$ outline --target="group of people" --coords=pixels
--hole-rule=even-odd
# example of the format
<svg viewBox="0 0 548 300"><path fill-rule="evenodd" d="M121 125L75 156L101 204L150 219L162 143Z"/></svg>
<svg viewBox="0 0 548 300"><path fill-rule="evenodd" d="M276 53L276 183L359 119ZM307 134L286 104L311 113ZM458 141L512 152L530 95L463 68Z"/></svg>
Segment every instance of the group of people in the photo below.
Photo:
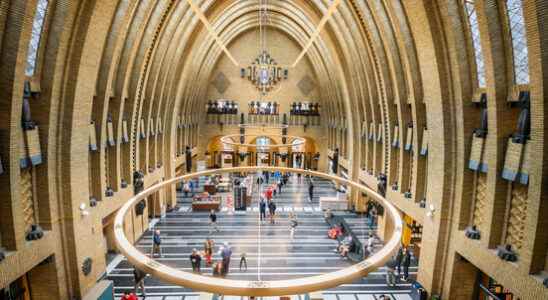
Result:
<svg viewBox="0 0 548 300"><path fill-rule="evenodd" d="M238 112L238 104L235 103L235 101L227 101L229 100L223 101L224 100L218 101L211 101L210 99L206 105L206 110L207 114L237 114Z"/></svg>
<svg viewBox="0 0 548 300"><path fill-rule="evenodd" d="M254 115L278 115L279 113L279 104L276 102L269 102L265 103L258 101L251 101L249 104L249 114Z"/></svg>
<svg viewBox="0 0 548 300"><path fill-rule="evenodd" d="M402 246L393 258L387 262L386 267L386 282L388 286L396 286L396 281L400 278L404 281L409 281L409 268L411 264L412 257L411 253L407 247Z"/></svg>
<svg viewBox="0 0 548 300"><path fill-rule="evenodd" d="M233 253L231 248L228 242L225 242L220 248L218 252L222 260L218 261L213 261L213 254L214 244L213 239L207 238L204 244L204 248L203 252L198 252L197 249L193 249L190 258L191 263L193 272L201 273L201 269L202 257L204 258L206 266L212 266L212 275L216 277L225 277L229 273L230 267L231 258ZM247 262L246 253L242 252L240 255L239 269L241 270L247 271Z"/></svg>
<svg viewBox="0 0 548 300"><path fill-rule="evenodd" d="M310 103L294 102L291 105L290 114L293 115L318 116L319 116L319 103Z"/></svg>

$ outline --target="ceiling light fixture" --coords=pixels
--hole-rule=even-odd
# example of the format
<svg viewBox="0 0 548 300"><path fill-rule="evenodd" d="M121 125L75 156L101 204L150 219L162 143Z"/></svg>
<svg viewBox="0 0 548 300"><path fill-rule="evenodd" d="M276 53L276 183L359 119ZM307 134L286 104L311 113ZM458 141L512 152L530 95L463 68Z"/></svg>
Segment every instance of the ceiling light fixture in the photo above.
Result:
<svg viewBox="0 0 548 300"><path fill-rule="evenodd" d="M213 28L205 16L202 12L199 7L198 7L194 4L193 0L187 0L187 1L191 8L194 12L199 18L202 22L211 36L215 39L216 43L217 43L232 62L235 66L239 67L239 64L229 51L223 42Z"/></svg>
<svg viewBox="0 0 548 300"><path fill-rule="evenodd" d="M295 62L291 65L291 68L295 68L296 66L308 51L310 47L311 47L315 40L319 35L325 25L332 15L333 15L341 1L342 0L335 0L332 4L328 9L327 13L324 16L320 21L314 32L306 45L303 49L303 50L297 58Z"/></svg>

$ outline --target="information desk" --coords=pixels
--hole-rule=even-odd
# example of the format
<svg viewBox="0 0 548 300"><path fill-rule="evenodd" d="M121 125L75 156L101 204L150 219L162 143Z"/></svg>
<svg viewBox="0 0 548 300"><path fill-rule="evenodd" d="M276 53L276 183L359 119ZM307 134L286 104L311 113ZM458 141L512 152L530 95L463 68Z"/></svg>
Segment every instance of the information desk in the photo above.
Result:
<svg viewBox="0 0 548 300"><path fill-rule="evenodd" d="M202 194L198 194L193 197L192 206L192 210L195 211L207 211L214 210L218 211L220 209L221 201L221 197L219 196L210 196L206 193Z"/></svg>

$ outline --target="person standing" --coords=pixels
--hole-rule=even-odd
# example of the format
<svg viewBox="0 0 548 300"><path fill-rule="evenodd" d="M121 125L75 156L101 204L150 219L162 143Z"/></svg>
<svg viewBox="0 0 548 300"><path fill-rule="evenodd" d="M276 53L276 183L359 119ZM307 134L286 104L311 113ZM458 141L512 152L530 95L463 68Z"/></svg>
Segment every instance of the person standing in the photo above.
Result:
<svg viewBox="0 0 548 300"><path fill-rule="evenodd" d="M134 268L133 272L134 278L134 283L135 281L134 288L134 294L136 295L139 288L141 289L142 296L143 298L146 297L145 285L144 282L146 275L146 273L135 267Z"/></svg>
<svg viewBox="0 0 548 300"><path fill-rule="evenodd" d="M201 257L198 253L196 249L193 249L192 252L191 256L190 254L190 259L192 267L193 272L201 273Z"/></svg>
<svg viewBox="0 0 548 300"><path fill-rule="evenodd" d="M312 202L313 198L314 185L313 185L312 181L310 181L309 188L308 187L309 197L309 201Z"/></svg>
<svg viewBox="0 0 548 300"><path fill-rule="evenodd" d="M247 265L246 254L247 253L243 252L241 254L239 266L239 270L242 271L242 267L246 267L244 269L244 271L247 271Z"/></svg>
<svg viewBox="0 0 548 300"><path fill-rule="evenodd" d="M228 274L229 270L230 261L232 253L232 251L230 247L228 242L225 242L224 245L223 249L221 250L222 264L222 272L223 276L227 274Z"/></svg>
<svg viewBox="0 0 548 300"><path fill-rule="evenodd" d="M411 255L407 247L404 247L403 250L403 255L401 265L402 263L403 271L403 279L404 281L408 281L409 275L409 269L411 262Z"/></svg>
<svg viewBox="0 0 548 300"><path fill-rule="evenodd" d="M184 197L187 198L188 196L189 191L190 193L190 184L189 182L191 181L188 181L184 183L183 186Z"/></svg>
<svg viewBox="0 0 548 300"><path fill-rule="evenodd" d="M210 212L209 217L209 234L211 234L214 229L217 232L221 231L219 230L216 221L217 223L217 216L215 212L216 211L212 209Z"/></svg>
<svg viewBox="0 0 548 300"><path fill-rule="evenodd" d="M269 208L270 218L270 222L271 224L275 224L275 216L276 206L274 202L275 201L270 201L268 206Z"/></svg>
<svg viewBox="0 0 548 300"><path fill-rule="evenodd" d="M194 188L195 184L193 179L190 179L189 182L189 187L191 195L192 196L194 196Z"/></svg>
<svg viewBox="0 0 548 300"><path fill-rule="evenodd" d="M401 274L401 266L403 258L403 247L400 247L398 250L397 254L395 256L396 265L397 275L400 276Z"/></svg>
<svg viewBox="0 0 548 300"><path fill-rule="evenodd" d="M206 260L206 264L209 266L211 265L212 261L212 256L214 243L213 242L210 238L207 238L204 244L204 255Z"/></svg>
<svg viewBox="0 0 548 300"><path fill-rule="evenodd" d="M369 225L370 229L374 229L373 228L376 223L377 214L377 210L375 206L374 204L370 210L369 215Z"/></svg>
<svg viewBox="0 0 548 300"><path fill-rule="evenodd" d="M160 257L162 257L161 244L161 235L160 230L155 230L153 236L153 244L151 257L155 257L156 254L159 254Z"/></svg>
<svg viewBox="0 0 548 300"><path fill-rule="evenodd" d="M296 216L293 212L290 212L289 216L290 232L290 237L292 241L294 239L294 235L297 227L298 226L298 222Z"/></svg>
<svg viewBox="0 0 548 300"><path fill-rule="evenodd" d="M281 176L277 181L278 194L280 194L281 196L282 190L282 181Z"/></svg>
<svg viewBox="0 0 548 300"><path fill-rule="evenodd" d="M260 220L261 222L265 220L263 219L266 219L266 202L263 196L261 196L261 199L259 204L260 212Z"/></svg>
<svg viewBox="0 0 548 300"><path fill-rule="evenodd" d="M300 173L297 174L298 182L300 185L302 182L302 174Z"/></svg>

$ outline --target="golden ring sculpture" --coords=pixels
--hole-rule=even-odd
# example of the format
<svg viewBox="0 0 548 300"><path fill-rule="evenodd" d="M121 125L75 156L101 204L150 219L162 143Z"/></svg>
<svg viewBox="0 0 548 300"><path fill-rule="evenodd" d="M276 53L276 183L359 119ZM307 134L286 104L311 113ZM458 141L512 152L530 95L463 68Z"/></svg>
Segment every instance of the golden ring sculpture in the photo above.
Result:
<svg viewBox="0 0 548 300"><path fill-rule="evenodd" d="M306 140L302 137L288 135L276 134L260 135L262 134L229 134L231 135L226 135L220 138L221 143L226 145L246 147L253 148L278 148L298 146L305 144ZM242 137L240 136L249 137L261 137L266 136L285 137L294 141L296 143L286 144L261 145L254 144L234 142L232 139L234 137Z"/></svg>
<svg viewBox="0 0 548 300"><path fill-rule="evenodd" d="M118 248L131 264L151 275L166 282L184 287L215 294L241 296L278 296L302 294L331 288L360 279L385 264L399 247L402 234L402 220L396 208L378 193L362 184L339 177L320 172L284 167L254 167L237 167L209 170L192 173L167 180L146 189L130 199L119 210L115 218L114 225L115 240ZM223 173L230 173L234 172L251 173L264 170L299 173L323 178L335 181L339 183L351 186L363 192L380 203L385 209L385 213L389 216L394 225L394 230L389 240L385 243L384 247L371 256L356 264L333 272L308 277L286 280L264 281L250 281L219 278L187 272L162 264L147 256L134 247L128 240L125 235L123 223L126 215L140 200L165 187L181 181L191 179L195 177Z"/></svg>
<svg viewBox="0 0 548 300"><path fill-rule="evenodd" d="M289 128L289 125L285 124L275 124L261 123L257 124L251 123L242 123L244 124L239 124L238 127L243 128L259 128L264 129L266 128L271 129L284 129Z"/></svg>

